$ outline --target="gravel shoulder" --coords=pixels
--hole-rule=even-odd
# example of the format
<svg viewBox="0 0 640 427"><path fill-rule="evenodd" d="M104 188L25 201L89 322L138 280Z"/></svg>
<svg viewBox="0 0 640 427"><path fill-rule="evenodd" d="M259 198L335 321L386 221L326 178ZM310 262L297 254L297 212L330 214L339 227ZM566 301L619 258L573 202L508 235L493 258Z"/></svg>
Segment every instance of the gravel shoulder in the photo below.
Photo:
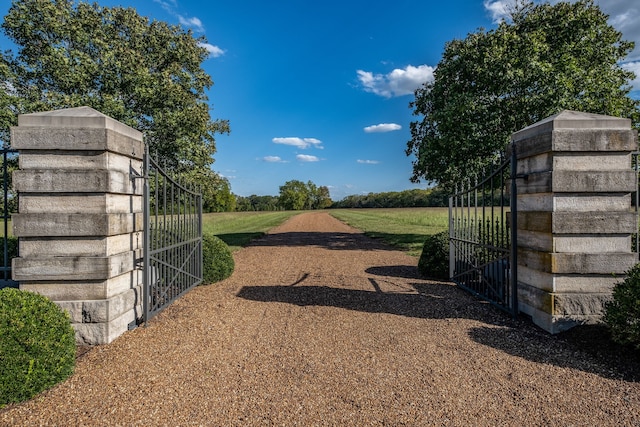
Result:
<svg viewBox="0 0 640 427"><path fill-rule="evenodd" d="M79 357L74 376L32 400L0 410L0 425L118 426L167 425L239 426L258 425L331 425L490 426L505 425L640 426L640 384L634 371L610 362L581 335L551 336L522 319L513 319L448 283L423 280L416 275L417 260L371 239L322 212L300 214L235 254L236 270L230 278L217 284L198 287L174 303L146 326L128 332L110 344L96 347Z"/></svg>

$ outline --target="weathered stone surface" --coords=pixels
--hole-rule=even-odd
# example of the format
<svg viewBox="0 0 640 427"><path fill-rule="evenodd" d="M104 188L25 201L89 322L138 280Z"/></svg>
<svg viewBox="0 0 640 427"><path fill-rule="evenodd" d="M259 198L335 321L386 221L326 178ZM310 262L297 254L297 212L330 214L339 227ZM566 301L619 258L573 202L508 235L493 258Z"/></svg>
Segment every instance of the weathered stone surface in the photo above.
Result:
<svg viewBox="0 0 640 427"><path fill-rule="evenodd" d="M72 325L76 332L76 340L77 344L92 345L108 344L124 333L128 330L129 324L136 323L136 311L132 309L116 319L112 319L109 323L73 323Z"/></svg>
<svg viewBox="0 0 640 427"><path fill-rule="evenodd" d="M552 273L573 274L588 274L623 275L638 262L638 253L554 253L550 254L550 268Z"/></svg>
<svg viewBox="0 0 640 427"><path fill-rule="evenodd" d="M594 274L553 274L540 271L520 265L518 267L518 282L549 293L591 293L595 292L604 293L610 293L615 285L623 279L619 276Z"/></svg>
<svg viewBox="0 0 640 427"><path fill-rule="evenodd" d="M91 151L31 150L29 151L22 151L19 158L19 168L23 170L113 170L128 174L131 168L140 173L142 166L142 160L132 158L122 154L100 151Z"/></svg>
<svg viewBox="0 0 640 427"><path fill-rule="evenodd" d="M553 295L554 315L565 316L593 316L602 315L604 308L604 304L611 299L610 293L563 293Z"/></svg>
<svg viewBox="0 0 640 427"><path fill-rule="evenodd" d="M63 282L47 281L48 282L38 281L23 281L20 282L20 289L38 293L47 297L54 301L64 301L70 303L82 302L84 300L94 300L108 297L107 290L107 281L97 281L71 282L67 281Z"/></svg>
<svg viewBox="0 0 640 427"><path fill-rule="evenodd" d="M584 274L623 275L634 265L638 262L638 254L629 252L627 253L555 253L542 251L538 251L525 248L518 248L518 264L526 267L547 273L570 274Z"/></svg>
<svg viewBox="0 0 640 427"><path fill-rule="evenodd" d="M88 214L30 213L28 214L13 214L12 219L13 232L15 236L22 237L90 237L111 236L141 231L143 226L143 213L135 214L112 213L104 214Z"/></svg>
<svg viewBox="0 0 640 427"><path fill-rule="evenodd" d="M82 308L82 323L96 323L107 322L120 316L136 305L137 292L134 288L122 293L107 299L90 301L83 301Z"/></svg>
<svg viewBox="0 0 640 427"><path fill-rule="evenodd" d="M598 192L605 192L609 193L622 192L633 192L636 188L636 173L629 168L628 170L584 171L571 171L565 170L552 172L551 192L585 192L589 193Z"/></svg>
<svg viewBox="0 0 640 427"><path fill-rule="evenodd" d="M60 129L52 128L24 127L11 128L12 147L21 150L58 150L69 151L73 150L82 151L99 151L104 150L130 156L136 159L142 159L144 152L144 145L141 139L132 138L109 129L75 128Z"/></svg>
<svg viewBox="0 0 640 427"><path fill-rule="evenodd" d="M553 131L569 130L572 132L578 132L582 130L589 132L601 130L607 131L620 131L625 132L631 130L631 120L623 118L567 110L563 110L562 112L544 119L517 132L512 135L512 141L517 142L529 139L542 138L547 138ZM524 157L532 155L519 150L518 153L522 153ZM574 151L590 151L579 147ZM627 151L621 148L615 151ZM530 143L522 145L535 145L534 143ZM634 151L635 149L631 147L628 151Z"/></svg>
<svg viewBox="0 0 640 427"><path fill-rule="evenodd" d="M131 234L124 234L106 237L84 238L81 237L65 239L32 237L28 238L21 238L19 242L20 253L23 258L39 257L45 254L52 256L108 256L117 254L128 251L142 249L142 232Z"/></svg>
<svg viewBox="0 0 640 427"><path fill-rule="evenodd" d="M559 253L621 253L628 252L631 247L631 236L585 235L564 235L560 236L556 235L553 239L553 245L549 250Z"/></svg>
<svg viewBox="0 0 640 427"><path fill-rule="evenodd" d="M118 276L110 278L106 280L87 281L20 281L20 289L35 292L45 296L54 301L80 302L93 300L108 299L127 292L131 289L141 289L143 280L141 270L137 269Z"/></svg>
<svg viewBox="0 0 640 427"><path fill-rule="evenodd" d="M558 152L553 154L553 164L551 170L556 171L592 171L597 170L620 171L628 171L631 167L631 155L628 151L621 153L616 152L610 153L597 152L581 153Z"/></svg>
<svg viewBox="0 0 640 427"><path fill-rule="evenodd" d="M134 184L128 172L108 170L18 170L13 173L14 186L17 191L28 193L109 193L132 194L141 194L141 188L134 188Z"/></svg>
<svg viewBox="0 0 640 427"><path fill-rule="evenodd" d="M106 257L69 257L65 256L33 258L13 258L13 278L18 281L62 281L66 280L79 281L91 281L104 280L121 275L134 269L135 265L136 253L133 251Z"/></svg>
<svg viewBox="0 0 640 427"><path fill-rule="evenodd" d="M72 108L38 113L24 114L18 116L18 126L11 129L12 146L17 149L24 150L34 149L41 150L48 148L54 150L83 150L110 151L124 154L132 157L141 159L144 152L142 133L99 112L89 107Z"/></svg>
<svg viewBox="0 0 640 427"><path fill-rule="evenodd" d="M625 212L606 212L602 211L590 212L545 212L527 211L518 213L518 229L522 230L561 234L581 234L589 236L592 238L599 234L630 234L635 232L637 228L637 219L635 213L629 211Z"/></svg>
<svg viewBox="0 0 640 427"><path fill-rule="evenodd" d="M93 214L108 213L123 213L142 212L142 196L137 196L118 194L69 194L57 195L53 197L49 194L21 193L19 200L19 212L24 214L35 213L62 213L66 214L81 213Z"/></svg>

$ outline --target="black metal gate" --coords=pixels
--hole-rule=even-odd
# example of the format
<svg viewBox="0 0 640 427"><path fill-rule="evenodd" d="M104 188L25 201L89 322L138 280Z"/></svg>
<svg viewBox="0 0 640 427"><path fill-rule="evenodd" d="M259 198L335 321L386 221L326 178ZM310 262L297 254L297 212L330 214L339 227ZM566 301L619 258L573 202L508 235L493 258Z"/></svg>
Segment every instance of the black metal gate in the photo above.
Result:
<svg viewBox="0 0 640 427"><path fill-rule="evenodd" d="M511 145L511 154L501 161L491 174L465 186L449 199L450 263L450 278L464 289L506 311L514 316L518 314L517 285L517 201L516 180L511 178L516 176L515 146Z"/></svg>
<svg viewBox="0 0 640 427"><path fill-rule="evenodd" d="M144 159L144 188L143 192L144 228L143 278L144 286L144 322L148 321L180 296L202 282L202 198L200 193L173 179L147 152Z"/></svg>
<svg viewBox="0 0 640 427"><path fill-rule="evenodd" d="M6 287L18 287L18 283L12 279L11 267L12 259L18 256L18 244L17 239L10 236L9 229L9 223L11 218L11 214L17 212L18 204L18 199L17 194L11 189L10 162L17 163L17 150L13 150L4 145L0 150L2 157L2 176L3 180L2 203L2 213L3 225L2 244L3 252L2 263L0 267L0 289Z"/></svg>

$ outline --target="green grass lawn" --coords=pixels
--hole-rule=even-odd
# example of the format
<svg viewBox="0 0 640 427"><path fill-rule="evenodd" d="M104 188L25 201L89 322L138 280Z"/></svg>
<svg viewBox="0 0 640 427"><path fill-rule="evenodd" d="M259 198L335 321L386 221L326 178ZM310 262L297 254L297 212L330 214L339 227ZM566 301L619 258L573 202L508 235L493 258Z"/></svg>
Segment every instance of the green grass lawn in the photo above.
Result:
<svg viewBox="0 0 640 427"><path fill-rule="evenodd" d="M426 237L441 231L448 230L448 208L400 208L398 209L344 209L326 210L329 214L374 238L380 239L413 256L419 256ZM279 211L277 212L240 212L212 213L203 215L203 228L205 232L211 232L226 242L233 252L247 245L250 241L263 235L270 229L281 224L289 218L303 212L299 211Z"/></svg>
<svg viewBox="0 0 640 427"><path fill-rule="evenodd" d="M448 230L448 208L399 208L397 209L344 209L328 210L330 214L353 227L364 231L366 235L382 240L404 251L413 256L419 256L427 236L443 231Z"/></svg>
<svg viewBox="0 0 640 427"><path fill-rule="evenodd" d="M225 242L229 246L232 251L238 250L242 247L247 245L250 241L263 235L270 229L281 224L288 219L293 216L301 213L301 211L279 211L275 212L235 212L213 213L203 214L203 231L213 233Z"/></svg>

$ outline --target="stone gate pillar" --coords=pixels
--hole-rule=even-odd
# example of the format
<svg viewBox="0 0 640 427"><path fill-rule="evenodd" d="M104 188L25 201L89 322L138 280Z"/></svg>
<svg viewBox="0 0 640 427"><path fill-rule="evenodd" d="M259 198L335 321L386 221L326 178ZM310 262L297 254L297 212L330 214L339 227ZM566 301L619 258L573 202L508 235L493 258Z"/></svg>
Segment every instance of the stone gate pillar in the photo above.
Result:
<svg viewBox="0 0 640 427"><path fill-rule="evenodd" d="M141 171L144 148L141 133L88 107L70 109L19 116L18 126L11 129L11 146L19 151L19 170L13 174L14 187L19 193L19 213L12 216L14 236L18 236L20 257L13 260L13 278L20 282L20 288L44 294L70 313L78 343L97 344L108 343L132 326L140 316L142 275L135 267L142 245L142 183L131 181L130 170Z"/></svg>
<svg viewBox="0 0 640 427"><path fill-rule="evenodd" d="M612 288L638 260L637 253L632 253L631 237L637 230L637 218L632 209L631 194L636 191L636 175L631 166L631 152L638 150L637 133L632 130L630 120L570 111L564 111L513 134L512 141L516 144L518 180L518 294L520 311L530 315L535 323L551 333L557 333L578 324L597 322L601 318L604 302L610 298Z"/></svg>

